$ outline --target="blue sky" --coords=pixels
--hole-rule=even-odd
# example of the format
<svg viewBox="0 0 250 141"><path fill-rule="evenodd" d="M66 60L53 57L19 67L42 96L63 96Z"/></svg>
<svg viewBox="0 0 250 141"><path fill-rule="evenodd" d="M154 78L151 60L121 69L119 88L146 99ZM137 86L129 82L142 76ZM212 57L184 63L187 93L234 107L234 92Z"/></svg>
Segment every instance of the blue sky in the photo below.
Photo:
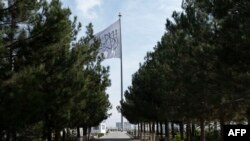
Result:
<svg viewBox="0 0 250 141"><path fill-rule="evenodd" d="M123 86L124 92L131 84L132 74L138 70L140 61L142 63L147 52L149 51L153 51L153 47L156 45L157 41L160 41L161 37L165 31L165 25L166 19L171 17L173 11L181 11L181 4L182 0L61 0L64 6L70 8L73 16L77 16L79 22L81 22L83 26L82 31L78 36L84 36L85 31L85 27L89 22L93 23L95 33L101 31L117 20L120 11L122 15L121 23L122 29L123 65ZM113 109L109 111L112 115L106 122L108 127L115 127L115 122L120 122L120 114L116 111L116 106L119 105L120 98L120 61L117 57L113 59L108 59L103 62L103 65L110 66L110 77L112 84L107 90Z"/></svg>

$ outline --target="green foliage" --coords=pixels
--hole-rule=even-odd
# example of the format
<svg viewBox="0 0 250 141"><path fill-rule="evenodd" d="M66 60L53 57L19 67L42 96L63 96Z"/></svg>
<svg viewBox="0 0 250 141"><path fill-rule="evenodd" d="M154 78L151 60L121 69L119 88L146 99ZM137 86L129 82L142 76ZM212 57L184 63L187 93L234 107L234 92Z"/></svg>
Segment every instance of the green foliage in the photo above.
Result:
<svg viewBox="0 0 250 141"><path fill-rule="evenodd" d="M133 75L132 84L125 93L125 100L122 104L121 111L126 118L131 122L135 123L144 122L161 122L170 121L174 122L183 121L187 123L199 121L204 124L204 121L219 121L222 125L226 122L232 121L241 122L250 118L248 102L249 102L249 71L250 61L249 34L249 15L250 10L246 8L250 3L245 1L214 1L206 0L202 1L194 0L183 0L183 12L173 12L172 16L172 20L167 20L165 33L155 47L153 52L147 53L144 63L140 67L138 71ZM205 129L203 125L200 132L202 140L205 138L203 132Z"/></svg>
<svg viewBox="0 0 250 141"><path fill-rule="evenodd" d="M207 139L206 137L207 141L219 141L220 140L219 136L219 132L217 131L215 132L208 132L207 135Z"/></svg>
<svg viewBox="0 0 250 141"><path fill-rule="evenodd" d="M111 85L110 81L108 78L109 76L108 71L109 73L109 68L103 67L101 65L101 60L97 59L97 61L95 56L91 56L90 61L86 63L83 69L85 70L81 74L83 78L85 78L83 86L80 92L73 100L73 105L71 111L71 126L74 127L79 127L77 126L86 127L97 126L98 124L109 116L107 112L111 107L111 106L108 100L108 96L105 91L107 87ZM92 23L91 25L90 23L88 27L87 25L87 33L86 31L87 36L84 38L80 40L83 41L78 44L79 46L84 45L82 46L87 46L89 40L93 39ZM95 49L100 45L97 41L96 43L91 46L93 47L88 49L92 51L94 47ZM97 55L94 52L90 54ZM76 52L77 50L79 48L76 48Z"/></svg>
<svg viewBox="0 0 250 141"><path fill-rule="evenodd" d="M56 137L62 129L72 127L88 127L95 126L108 117L107 111L111 107L108 100L108 96L105 92L106 88L110 86L109 73L109 68L101 66L101 59L96 59L97 51L99 44L96 38L94 45L90 45L86 42L94 38L91 24L87 27L88 31L87 36L77 40L77 34L81 28L81 24L77 22L76 18L71 22L70 17L71 13L69 9L63 8L59 0L54 0L50 2L46 0L35 1L13 0L5 0L0 2L0 66L0 114L0 140L4 136L11 133L12 139L18 134L20 138L43 138L51 141L51 135L52 131Z"/></svg>
<svg viewBox="0 0 250 141"><path fill-rule="evenodd" d="M180 133L177 133L175 137L174 141L181 141Z"/></svg>
<svg viewBox="0 0 250 141"><path fill-rule="evenodd" d="M97 136L99 138L105 135L102 133L98 133Z"/></svg>

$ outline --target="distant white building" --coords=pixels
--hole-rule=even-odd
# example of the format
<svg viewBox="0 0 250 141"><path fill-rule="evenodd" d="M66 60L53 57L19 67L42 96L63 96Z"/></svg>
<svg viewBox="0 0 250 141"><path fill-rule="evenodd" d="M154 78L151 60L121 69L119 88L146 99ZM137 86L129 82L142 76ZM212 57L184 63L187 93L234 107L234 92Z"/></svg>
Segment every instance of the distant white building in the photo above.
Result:
<svg viewBox="0 0 250 141"><path fill-rule="evenodd" d="M132 130L132 125L128 122L124 122L123 125L123 129L126 130ZM121 122L116 122L116 127L117 129L121 129Z"/></svg>
<svg viewBox="0 0 250 141"><path fill-rule="evenodd" d="M107 131L107 128L106 123L103 122L99 124L100 125L96 127L92 127L91 132L92 133L104 133L104 135Z"/></svg>

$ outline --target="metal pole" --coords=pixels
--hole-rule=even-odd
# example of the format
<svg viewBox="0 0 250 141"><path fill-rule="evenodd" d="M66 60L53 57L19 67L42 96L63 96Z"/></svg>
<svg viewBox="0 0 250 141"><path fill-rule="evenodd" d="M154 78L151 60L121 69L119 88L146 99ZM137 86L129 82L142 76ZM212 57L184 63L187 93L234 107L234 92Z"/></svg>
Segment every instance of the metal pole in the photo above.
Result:
<svg viewBox="0 0 250 141"><path fill-rule="evenodd" d="M123 59L122 54L122 42L121 27L121 16L122 16L120 12L118 16L119 16L120 31L120 47L121 45L120 52L120 58L121 66L120 64L121 68L121 102L123 102L123 64L122 57ZM123 132L123 116L121 112L121 129Z"/></svg>

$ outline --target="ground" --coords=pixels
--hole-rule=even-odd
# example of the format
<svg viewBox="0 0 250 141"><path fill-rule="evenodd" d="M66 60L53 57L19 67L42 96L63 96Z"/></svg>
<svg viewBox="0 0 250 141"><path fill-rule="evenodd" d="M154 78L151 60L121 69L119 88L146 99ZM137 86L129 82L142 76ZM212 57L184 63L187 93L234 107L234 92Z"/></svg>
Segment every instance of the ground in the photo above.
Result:
<svg viewBox="0 0 250 141"><path fill-rule="evenodd" d="M125 132L115 131L116 132L111 132L105 135L99 139L97 140L102 141L130 141L132 140L129 135Z"/></svg>

